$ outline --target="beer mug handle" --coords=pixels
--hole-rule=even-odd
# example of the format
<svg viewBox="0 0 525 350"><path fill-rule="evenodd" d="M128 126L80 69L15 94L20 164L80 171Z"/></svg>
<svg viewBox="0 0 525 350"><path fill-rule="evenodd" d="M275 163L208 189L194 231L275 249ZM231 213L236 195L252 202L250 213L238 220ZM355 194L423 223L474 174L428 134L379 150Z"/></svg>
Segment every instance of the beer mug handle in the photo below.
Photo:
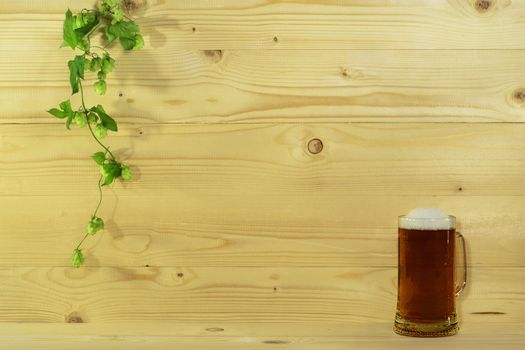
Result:
<svg viewBox="0 0 525 350"><path fill-rule="evenodd" d="M460 283L459 284L456 280L456 286L455 295L458 296L464 289L466 285L467 281L467 264L466 249L465 240L462 234L456 231L456 235L457 241L459 241L461 245L461 249L463 264L463 268L462 279ZM457 263L456 265L456 271L457 269Z"/></svg>

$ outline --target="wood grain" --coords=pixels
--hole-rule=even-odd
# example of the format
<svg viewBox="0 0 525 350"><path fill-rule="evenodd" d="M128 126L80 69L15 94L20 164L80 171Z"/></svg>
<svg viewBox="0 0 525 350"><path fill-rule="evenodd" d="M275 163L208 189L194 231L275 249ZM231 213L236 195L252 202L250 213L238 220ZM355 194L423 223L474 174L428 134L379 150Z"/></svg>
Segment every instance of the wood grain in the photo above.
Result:
<svg viewBox="0 0 525 350"><path fill-rule="evenodd" d="M519 19L525 11L525 5L507 0L484 0L490 7L481 14L474 0L437 1L430 3L411 1L396 4L382 1L367 6L367 2L345 1L330 2L316 1L252 1L239 5L234 1L193 2L183 1L152 2L140 21L148 38L145 50L128 55L117 52L118 68L109 80L111 93L101 102L121 120L132 122L197 122L368 121L523 121L525 103L524 50L498 50L507 38L515 44L521 45L510 33L520 33L524 26ZM72 54L69 49L56 50L60 43L62 11L68 4L74 7L91 6L91 1L73 2L54 0L41 5L32 1L23 1L3 7L0 24L2 44L17 49L4 51L0 56L0 122L59 123L44 112L69 96L68 77L65 64ZM270 28L266 21L276 21L293 35L305 35L296 41L301 47L271 40L272 51L258 43L255 50L243 50L243 37L251 31L242 27ZM413 45L418 42L407 33L395 33L396 25L403 26L416 37L436 49L423 51L419 45L405 47L388 36L395 36ZM456 30L438 35L448 44L444 47L426 30L416 27L435 24L440 33L443 29L462 25L467 31ZM188 32L187 18L197 18L207 23L220 23L208 31L194 23ZM371 36L387 37L384 48L365 35L369 31ZM423 18L435 17L438 22L414 20L424 14ZM454 35L468 45L454 46ZM245 38L244 44L257 43L256 38ZM343 44L355 38L359 35L359 43ZM495 48L490 45L491 36L497 37ZM316 35L329 35L331 40L322 40ZM340 20L347 21L349 33L344 28ZM332 30L319 28L326 25L335 26ZM220 31L230 26L230 34ZM449 27L438 21L450 21ZM381 15L394 19L387 22ZM474 41L468 33L479 38Z"/></svg>
<svg viewBox="0 0 525 350"><path fill-rule="evenodd" d="M382 322L359 325L350 325L342 323L300 324L295 323L211 322L185 322L161 322L82 324L65 324L3 323L0 332L0 340L6 348L21 349L55 350L60 348L75 349L92 349L94 344L103 349L158 349L189 348L199 350L208 350L221 348L236 349L252 349L343 350L355 347L367 350L378 350L387 349L402 350L423 348L433 350L440 350L444 348L456 350L472 348L487 350L497 349L514 350L521 350L524 338L524 324L514 323L491 323L489 333L485 323L463 323L459 334L455 337L431 339L417 339L398 336L392 333L392 322Z"/></svg>
<svg viewBox="0 0 525 350"><path fill-rule="evenodd" d="M349 325L392 321L396 306L396 292L397 270L393 268L382 269L362 268L235 268L194 268L190 267L164 268L93 268L77 269L69 268L18 268L0 269L2 288L0 292L0 322L73 322L96 323L141 321L200 321L206 323L221 321L245 322L345 323ZM523 323L525 319L525 276L523 268L476 268L469 271L469 286L458 302L458 311L462 323Z"/></svg>
<svg viewBox="0 0 525 350"><path fill-rule="evenodd" d="M176 48L207 49L291 49L358 49L363 48L386 49L523 49L524 45L517 38L525 28L522 18L525 11L525 5L522 1L499 0L442 0L427 2L412 0L397 2L382 0L370 2L363 0L258 0L238 1L224 0L202 1L148 1L148 9L136 11L139 23L146 33L148 42L155 47L169 44ZM79 9L93 6L93 0L60 0L38 1L23 0L2 5L0 32L11 34L2 40L9 46L30 47L26 43L35 40L43 44L55 40L65 8ZM33 23L28 30L24 23Z"/></svg>
<svg viewBox="0 0 525 350"><path fill-rule="evenodd" d="M189 123L229 122L233 123L262 122L345 122L349 121L396 122L523 122L525 118L525 67L521 64L525 59L525 51L479 50L389 50L385 51L371 50L221 50L176 50L170 47L155 48L149 47L143 51L127 55L117 54L118 67L108 80L110 87L108 95L101 99L88 88L87 101L99 101L121 122L154 123L158 122ZM41 51L42 58L36 61L25 51L16 51L0 54L0 123L62 123L45 112L67 98L70 92L66 63L71 57L71 50L59 50L51 43ZM74 105L80 105L79 98L74 96ZM90 86L95 76L91 74L88 81Z"/></svg>
<svg viewBox="0 0 525 350"><path fill-rule="evenodd" d="M121 125L120 131L105 140L123 162L130 163L136 174L135 181L114 185L115 189L125 188L118 196L133 196L162 193L185 193L189 196L200 194L220 196L229 195L321 195L344 196L411 195L504 196L525 195L525 162L521 151L525 148L525 126L520 124L426 124L422 123L400 124L325 124L321 124L179 125L168 124L146 125ZM85 128L67 131L63 125L24 125L0 125L0 194L14 196L74 196L95 194L99 170L89 156L100 149ZM322 140L323 150L313 155L308 149L308 142L314 139Z"/></svg>
<svg viewBox="0 0 525 350"><path fill-rule="evenodd" d="M107 198L100 213L106 222L105 232L86 241L87 266L175 266L179 265L202 266L397 266L397 216L415 207L428 206L442 207L458 217L460 231L466 236L469 253L469 266L525 266L524 217L523 197L461 197L367 196L339 197L338 204L333 204L337 197L317 194L288 196L276 195L239 195L209 196L179 192L169 195L127 197L121 198L114 194ZM0 265L5 266L69 266L71 252L85 233L85 226L96 202L95 198L54 197L4 197L0 214Z"/></svg>
<svg viewBox="0 0 525 350"><path fill-rule="evenodd" d="M121 322L79 323L50 322L42 323L20 322L1 322L0 335L4 339L11 337L31 336L35 338L63 339L73 338L79 340L83 337L107 337L114 336L117 340L135 336L137 340L143 337L198 337L202 339L212 339L226 337L269 337L276 338L289 337L293 338L305 336L315 338L348 337L355 341L360 340L370 340L370 334L375 334L376 340L387 339L391 341L408 340L415 344L420 342L430 344L440 341L436 338L429 343L427 339L421 339L398 336L392 332L393 320L370 323L310 322L306 319L299 323L283 321L261 322L241 322L222 320L196 321L191 320L158 322L145 321L137 322L131 321ZM525 329L522 323L491 322L494 316L483 316L474 322L461 322L461 331L456 337L440 338L455 343L472 335L481 336L487 336L487 323L490 324L493 338L508 336L525 336Z"/></svg>
<svg viewBox="0 0 525 350"><path fill-rule="evenodd" d="M133 162L136 179L129 183L117 183L106 191L101 214L108 223L107 232L101 237L88 240L89 266L180 266L396 266L396 217L418 206L440 206L459 217L461 231L466 235L473 253L470 262L473 266L525 266L522 175L525 171L520 149L525 148L525 126L504 124L492 125L435 124L431 129L422 124L398 125L322 125L162 125L122 129L111 141L117 150L130 150L122 157ZM38 125L4 126L1 142L0 196L0 264L4 266L68 266L71 249L75 246L98 199L96 165L87 157L96 149L84 130L72 130L67 147L55 141L66 132L60 126ZM307 150L308 139L322 138L324 147L321 153L312 156Z"/></svg>
<svg viewBox="0 0 525 350"><path fill-rule="evenodd" d="M88 156L98 149L84 129L65 132L62 122L44 112L69 96L66 62L74 53L59 49L64 10L93 6L93 0L20 0L0 4L0 350L110 349L298 349L302 350L377 349L522 349L525 342L525 244L524 197L525 44L519 39L524 30L525 2L505 0L368 1L360 0L150 0L147 7L133 11L145 33L146 49L131 55L115 50L119 66L109 80L110 94L99 100L89 91L86 100L104 104L120 123L120 132L107 140L120 159L132 164L135 180L106 188L102 212L107 230L86 242L87 268L69 268L71 249L77 244L97 199L98 170ZM456 215L468 247L469 285L458 301L461 329L459 336L440 339L410 339L392 334L397 278L396 217L417 206L438 206ZM307 150L311 139L320 139L316 146Z"/></svg>

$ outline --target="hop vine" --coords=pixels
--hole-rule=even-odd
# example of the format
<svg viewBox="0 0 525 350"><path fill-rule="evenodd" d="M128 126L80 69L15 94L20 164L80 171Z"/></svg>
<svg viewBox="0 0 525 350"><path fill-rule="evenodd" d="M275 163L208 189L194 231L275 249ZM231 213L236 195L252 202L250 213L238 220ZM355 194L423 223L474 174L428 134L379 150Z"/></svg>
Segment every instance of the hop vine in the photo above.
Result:
<svg viewBox="0 0 525 350"><path fill-rule="evenodd" d="M88 107L85 100L83 84L88 73L93 73L96 77L96 81L93 85L94 91L99 95L104 95L107 90L106 78L114 69L116 62L108 50L116 41L126 50L138 50L144 46L144 41L138 26L132 19L125 15L119 0L102 0L95 9L84 9L74 15L69 8L65 14L65 19L63 25L63 42L61 47L69 47L76 53L75 57L68 62L71 96L79 93L81 104L74 109L70 98L60 103L58 107L47 110L50 114L59 119L65 119L65 127L70 130L72 122L80 128L87 127L92 137L103 150L90 156L100 168L100 177L98 181L99 201L86 226L86 232L74 249L71 261L73 266L77 268L84 264L82 245L88 236L94 235L104 229L104 220L97 215L103 199L102 187L109 185L119 178L123 180L130 180L132 176L131 170L129 166L118 161L108 146L101 141L108 135L108 131L117 132L118 128L116 121L106 112L103 106L99 104ZM91 36L102 31L103 38L106 43L104 47L92 45Z"/></svg>

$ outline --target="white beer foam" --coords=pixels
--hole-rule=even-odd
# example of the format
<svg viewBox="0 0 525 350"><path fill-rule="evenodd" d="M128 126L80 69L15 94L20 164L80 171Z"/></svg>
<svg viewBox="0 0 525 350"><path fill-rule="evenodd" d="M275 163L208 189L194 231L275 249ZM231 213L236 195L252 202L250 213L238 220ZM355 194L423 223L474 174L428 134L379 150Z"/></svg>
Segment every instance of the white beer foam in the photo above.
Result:
<svg viewBox="0 0 525 350"><path fill-rule="evenodd" d="M399 222L399 227L403 229L418 230L448 230L455 227L455 219L447 214L444 210L437 208L415 208L407 215L400 217Z"/></svg>

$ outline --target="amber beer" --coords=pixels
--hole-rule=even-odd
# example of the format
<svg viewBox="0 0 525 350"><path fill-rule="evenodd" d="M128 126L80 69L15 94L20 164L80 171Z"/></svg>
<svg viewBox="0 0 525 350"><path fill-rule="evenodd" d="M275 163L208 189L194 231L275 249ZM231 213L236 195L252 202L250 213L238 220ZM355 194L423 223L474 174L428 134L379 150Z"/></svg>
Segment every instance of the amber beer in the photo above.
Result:
<svg viewBox="0 0 525 350"><path fill-rule="evenodd" d="M398 297L396 319L394 329L397 334L416 336L439 336L456 334L458 330L455 306L455 296L463 288L457 289L455 279L456 241L455 218L440 211L435 212L422 210L417 217L403 216L399 217L398 240ZM430 217L419 217L428 213Z"/></svg>
<svg viewBox="0 0 525 350"><path fill-rule="evenodd" d="M420 230L399 228L399 272L398 276L399 290L399 312L402 318L415 322L426 323L439 322L454 314L455 283L454 274L455 229L439 230Z"/></svg>

